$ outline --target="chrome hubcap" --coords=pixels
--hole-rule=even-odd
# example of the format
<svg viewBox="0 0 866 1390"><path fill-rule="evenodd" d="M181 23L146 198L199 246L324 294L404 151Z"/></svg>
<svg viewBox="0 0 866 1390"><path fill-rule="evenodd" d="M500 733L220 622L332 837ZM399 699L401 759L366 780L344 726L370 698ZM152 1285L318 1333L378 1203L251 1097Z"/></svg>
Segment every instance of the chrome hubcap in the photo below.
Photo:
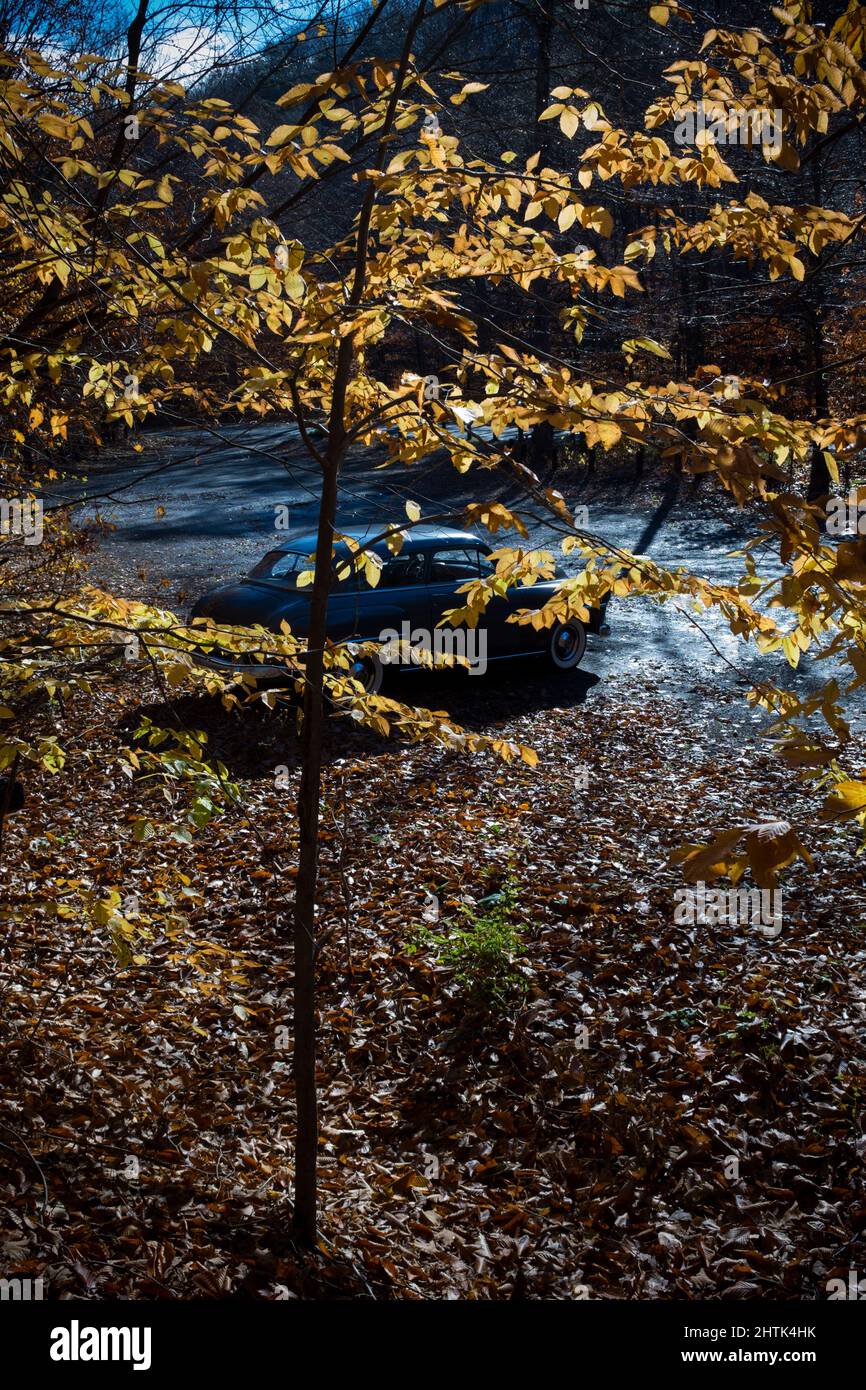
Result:
<svg viewBox="0 0 866 1390"><path fill-rule="evenodd" d="M360 682L366 690L372 685L374 673L370 664L362 658L357 658L353 662L350 668L350 673L353 678Z"/></svg>
<svg viewBox="0 0 866 1390"><path fill-rule="evenodd" d="M555 651L558 658L562 660L567 660L578 650L579 642L578 634L573 629L567 628L557 634L555 640Z"/></svg>

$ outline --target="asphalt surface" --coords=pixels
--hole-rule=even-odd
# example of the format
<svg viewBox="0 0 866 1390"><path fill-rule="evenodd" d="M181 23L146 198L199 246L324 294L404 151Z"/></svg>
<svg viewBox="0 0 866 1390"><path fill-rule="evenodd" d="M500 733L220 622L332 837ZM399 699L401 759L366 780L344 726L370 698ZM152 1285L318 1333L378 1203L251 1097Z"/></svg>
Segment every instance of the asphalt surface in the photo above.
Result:
<svg viewBox="0 0 866 1390"><path fill-rule="evenodd" d="M79 519L110 524L92 559L90 581L185 612L195 598L217 584L245 574L267 550L284 538L277 526L309 529L316 524L318 469L307 457L292 425L229 426L217 437L205 431L182 430L146 436L143 452L100 458L87 479L68 479L54 490L54 500L76 499ZM762 657L735 636L712 611L692 620L683 608L636 599L612 601L608 610L609 638L591 638L580 679L568 692L557 686L562 699L600 698L608 685L623 683L677 695L692 711L697 739L755 735L766 717L748 710L741 696L754 681L770 680L801 693L816 688L833 673L827 665L805 658L795 672L781 655ZM623 483L597 490L590 478L551 478L572 506L587 505L589 529L617 546L647 555L664 567L682 566L717 582L736 578L742 562L732 555L750 535L755 518L734 512L710 492L697 495L691 482ZM404 520L407 497L420 503L423 519L437 519L479 497L511 501L495 472L456 473L446 459L381 469L381 454L368 451L347 461L340 494L338 525ZM495 664L477 686L491 680L518 690L530 674L543 698L537 662L525 673L514 663ZM548 528L539 523L530 533L533 544L556 542ZM726 706L723 725L718 724L719 703ZM774 572L770 555L760 573ZM452 675L414 681L466 679Z"/></svg>

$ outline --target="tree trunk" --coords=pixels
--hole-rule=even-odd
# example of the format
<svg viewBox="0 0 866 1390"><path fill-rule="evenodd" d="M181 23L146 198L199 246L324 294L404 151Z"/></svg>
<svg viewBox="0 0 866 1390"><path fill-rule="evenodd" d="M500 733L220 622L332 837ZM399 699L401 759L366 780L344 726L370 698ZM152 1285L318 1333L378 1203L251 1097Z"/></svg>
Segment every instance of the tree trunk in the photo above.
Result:
<svg viewBox="0 0 866 1390"><path fill-rule="evenodd" d="M806 309L814 383L812 397L814 422L829 415L829 393L825 365L824 315L824 294L820 276L816 276L806 294ZM819 504L825 508L832 489L831 476L821 449L816 445L812 445L809 479L807 489L807 502ZM819 206L823 194L821 160L817 157L812 160L812 194L815 205Z"/></svg>
<svg viewBox="0 0 866 1390"><path fill-rule="evenodd" d="M819 306L809 305L808 314L811 355L814 372L813 407L813 418L815 422L828 415L829 408L825 361L822 317ZM821 449L813 444L811 453L810 472L807 490L807 501L825 504L831 492L831 476Z"/></svg>
<svg viewBox="0 0 866 1390"><path fill-rule="evenodd" d="M319 458L322 480L313 588L311 595L305 673L301 754L302 770L297 806L299 833L299 860L294 909L293 1070L296 1098L296 1129L293 1234L300 1245L314 1246L317 1235L317 1178L318 1122L316 1076L316 1001L315 996L316 912L322 757L324 734L324 660L339 476L347 448L347 394L356 355L353 335L347 331L340 341L335 365L329 418L327 449ZM347 306L354 310L361 303L366 285L370 228L375 199L375 185L371 180L367 185L357 224L354 273ZM421 0L409 25L373 168L381 170L407 74L411 46L424 15L426 0Z"/></svg>
<svg viewBox="0 0 866 1390"><path fill-rule="evenodd" d="M302 769L297 808L299 832L299 861L294 914L294 1045L293 1068L296 1102L296 1138L293 1231L299 1243L309 1246L315 1244L317 1227L317 1172L318 1126L316 1075L315 934L321 770L324 732L323 653L325 646L340 458L326 458L320 505L314 583L311 597L301 743Z"/></svg>
<svg viewBox="0 0 866 1390"><path fill-rule="evenodd" d="M537 37L537 56L535 74L535 103L532 147L537 139L540 152L539 169L549 164L553 122L539 123L539 118L550 102L552 60L551 60L554 0L538 0L536 7L535 25ZM532 427L530 443L531 466L538 473L551 453L554 436L552 428L546 421L540 421ZM540 357L548 352L551 337L549 321L550 305L546 296L537 295L533 319L533 344Z"/></svg>

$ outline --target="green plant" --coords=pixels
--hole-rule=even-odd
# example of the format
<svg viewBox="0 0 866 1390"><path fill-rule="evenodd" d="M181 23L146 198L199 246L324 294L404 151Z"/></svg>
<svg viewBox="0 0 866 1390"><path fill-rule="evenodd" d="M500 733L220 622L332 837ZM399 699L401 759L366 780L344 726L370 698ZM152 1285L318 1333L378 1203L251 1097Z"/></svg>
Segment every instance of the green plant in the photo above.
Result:
<svg viewBox="0 0 866 1390"><path fill-rule="evenodd" d="M471 1007L486 1013L504 1013L514 1006L527 991L527 981L515 962L522 950L525 925L515 921L518 893L513 880L508 879L500 890L474 907L462 905L454 923L444 924L438 931L421 925L414 930L409 946L410 951L426 949L449 971Z"/></svg>

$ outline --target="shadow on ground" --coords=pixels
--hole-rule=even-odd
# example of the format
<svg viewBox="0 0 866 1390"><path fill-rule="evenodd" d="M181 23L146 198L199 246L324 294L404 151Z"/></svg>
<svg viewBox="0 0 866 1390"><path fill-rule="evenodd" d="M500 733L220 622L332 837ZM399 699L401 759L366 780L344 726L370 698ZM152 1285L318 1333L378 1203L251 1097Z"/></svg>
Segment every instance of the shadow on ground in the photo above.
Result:
<svg viewBox="0 0 866 1390"><path fill-rule="evenodd" d="M382 694L415 707L446 711L460 725L474 732L484 732L544 710L579 708L601 679L590 671L559 672L548 669L536 660L506 662L507 672L494 668L482 677L471 677L462 672L390 674ZM208 757L223 762L231 778L272 780L275 766L283 766L291 773L299 768L300 748L297 727L297 703L293 698L273 711L258 703L228 711L216 697L187 695L170 702L160 701L140 707L119 726L119 732L128 740L144 716L158 727L206 734ZM394 742L338 716L329 721L324 757L327 764L348 756L375 757L392 749Z"/></svg>

